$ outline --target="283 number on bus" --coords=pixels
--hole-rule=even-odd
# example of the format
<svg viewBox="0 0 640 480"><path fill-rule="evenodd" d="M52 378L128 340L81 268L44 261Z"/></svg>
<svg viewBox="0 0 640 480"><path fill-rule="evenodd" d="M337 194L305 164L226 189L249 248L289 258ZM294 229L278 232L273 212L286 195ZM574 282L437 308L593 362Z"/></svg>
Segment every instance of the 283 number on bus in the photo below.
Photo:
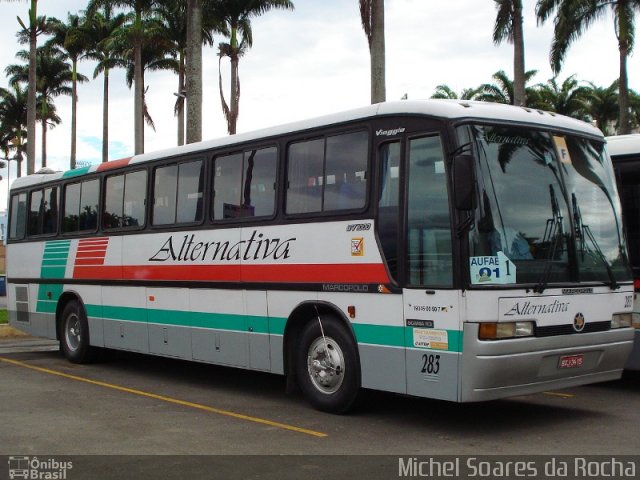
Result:
<svg viewBox="0 0 640 480"><path fill-rule="evenodd" d="M422 368L420 373L424 373L434 375L438 375L440 367L439 361L441 356L437 354L425 354L422 356L423 364Z"/></svg>

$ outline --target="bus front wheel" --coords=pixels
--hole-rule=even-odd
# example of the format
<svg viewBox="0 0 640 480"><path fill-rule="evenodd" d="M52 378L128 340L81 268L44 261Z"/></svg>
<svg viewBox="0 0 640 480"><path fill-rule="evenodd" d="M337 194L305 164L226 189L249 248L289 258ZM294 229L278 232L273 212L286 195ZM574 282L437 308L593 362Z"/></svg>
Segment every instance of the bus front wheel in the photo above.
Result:
<svg viewBox="0 0 640 480"><path fill-rule="evenodd" d="M67 303L62 311L60 334L60 348L65 357L70 361L74 363L86 363L93 359L95 349L90 346L88 322L83 307L76 301L74 300Z"/></svg>
<svg viewBox="0 0 640 480"><path fill-rule="evenodd" d="M303 329L298 346L296 368L298 382L304 394L313 406L319 410L334 413L344 413L351 409L356 402L360 388L360 369L355 342L345 326L333 316L323 315L308 323Z"/></svg>

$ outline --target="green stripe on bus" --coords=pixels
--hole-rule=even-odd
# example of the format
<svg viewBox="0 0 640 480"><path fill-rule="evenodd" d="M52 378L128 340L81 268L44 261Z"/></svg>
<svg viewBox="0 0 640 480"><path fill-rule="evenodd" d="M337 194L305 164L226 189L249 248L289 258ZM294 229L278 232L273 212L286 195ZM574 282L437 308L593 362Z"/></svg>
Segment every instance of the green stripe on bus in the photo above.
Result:
<svg viewBox="0 0 640 480"><path fill-rule="evenodd" d="M173 326L235 331L246 331L250 328L253 333L259 333L277 335L284 335L287 319L279 317L270 318L263 316L246 316L234 314L228 314L155 309L115 306L85 305L88 316L110 320L121 320L145 323L144 322ZM352 324L354 329L358 343L363 343L384 346L413 348L413 327L402 327L378 325ZM462 332L454 330L447 330L448 340L448 351L462 352Z"/></svg>
<svg viewBox="0 0 640 480"><path fill-rule="evenodd" d="M73 170L69 170L63 173L63 178L70 178L86 174L89 170L92 167L88 166L90 167L86 167L78 168Z"/></svg>

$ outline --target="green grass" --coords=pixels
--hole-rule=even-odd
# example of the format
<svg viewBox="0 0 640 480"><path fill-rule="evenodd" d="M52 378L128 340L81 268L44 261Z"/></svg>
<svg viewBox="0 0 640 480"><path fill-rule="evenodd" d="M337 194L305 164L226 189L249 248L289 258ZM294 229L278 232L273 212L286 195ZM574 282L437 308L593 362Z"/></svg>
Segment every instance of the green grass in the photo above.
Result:
<svg viewBox="0 0 640 480"><path fill-rule="evenodd" d="M6 309L0 309L0 324L7 324L8 322L8 313Z"/></svg>

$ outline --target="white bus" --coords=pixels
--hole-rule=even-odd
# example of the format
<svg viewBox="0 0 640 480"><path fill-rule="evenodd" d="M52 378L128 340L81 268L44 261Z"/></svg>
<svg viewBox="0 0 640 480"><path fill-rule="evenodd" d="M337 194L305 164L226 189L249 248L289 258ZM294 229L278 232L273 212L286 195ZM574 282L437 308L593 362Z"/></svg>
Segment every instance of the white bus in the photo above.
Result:
<svg viewBox="0 0 640 480"><path fill-rule="evenodd" d="M480 401L619 378L633 344L631 322L633 283L622 232L617 190L602 134L585 123L543 112L509 106L457 101L405 101L375 105L331 116L172 149L62 173L34 175L16 180L11 189L8 256L8 294L11 325L32 334L59 340L63 354L74 363L88 361L102 349L119 349L283 374L291 387L297 385L316 408L341 413L353 406L361 387L460 402Z"/></svg>
<svg viewBox="0 0 640 480"><path fill-rule="evenodd" d="M637 296L640 291L640 134L607 137L608 150L612 160L617 180L622 207L622 212L629 253L629 257L633 272L635 292L633 324L636 330L634 349L625 366L629 370L640 370L640 302Z"/></svg>

